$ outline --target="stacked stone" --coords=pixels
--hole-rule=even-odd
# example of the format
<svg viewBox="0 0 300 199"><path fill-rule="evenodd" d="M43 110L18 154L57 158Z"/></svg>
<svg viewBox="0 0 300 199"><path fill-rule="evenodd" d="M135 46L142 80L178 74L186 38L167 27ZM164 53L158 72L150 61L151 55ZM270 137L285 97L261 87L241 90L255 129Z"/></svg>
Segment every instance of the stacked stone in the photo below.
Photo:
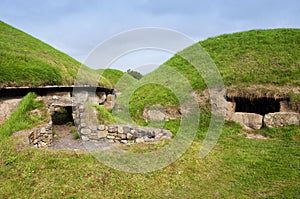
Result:
<svg viewBox="0 0 300 199"><path fill-rule="evenodd" d="M74 121L78 129L78 133L79 133L83 141L96 140L104 140L109 142L130 143L148 142L155 141L166 138L168 139L172 138L172 134L169 130L145 127L139 127L131 125L98 125L98 119L96 122L96 113L94 109L92 113L87 113L86 107L82 104L87 100L90 101L87 93L78 93L79 95L75 104L75 110L73 111L73 115ZM110 105L113 105L113 95L107 95L105 98L106 102L110 102ZM91 116L85 114L95 114L95 115ZM102 97L105 94L101 93Z"/></svg>
<svg viewBox="0 0 300 199"><path fill-rule="evenodd" d="M156 141L164 138L168 139L172 138L172 134L170 131L163 129L144 127L139 127L131 125L111 125L107 126L103 125L99 125L98 128L98 136L100 135L104 137L105 135L109 142L118 142L126 144L127 143L134 143L147 142Z"/></svg>
<svg viewBox="0 0 300 199"><path fill-rule="evenodd" d="M52 144L53 138L52 125L52 121L47 124L46 125L36 129L30 133L28 137L29 141L29 144L33 146L33 147L40 148L47 148L51 146Z"/></svg>

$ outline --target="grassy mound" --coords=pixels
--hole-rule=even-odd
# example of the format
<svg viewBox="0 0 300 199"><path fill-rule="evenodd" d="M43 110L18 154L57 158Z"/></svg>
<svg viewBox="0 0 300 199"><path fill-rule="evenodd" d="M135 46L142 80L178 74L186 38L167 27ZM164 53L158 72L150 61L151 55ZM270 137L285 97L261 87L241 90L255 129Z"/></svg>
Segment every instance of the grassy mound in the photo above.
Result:
<svg viewBox="0 0 300 199"><path fill-rule="evenodd" d="M29 86L31 87L49 85L73 85L75 78L77 78L78 69L82 66L82 64L69 56L59 51L45 43L1 21L0 22L0 87L15 86ZM110 87L114 87L117 81L124 73L120 71L111 69L106 69L102 76L105 78L100 78L99 83L100 86ZM81 67L86 73L87 78L83 80L90 80L93 73L97 78L97 74L102 73L104 70L93 70L86 67Z"/></svg>
<svg viewBox="0 0 300 199"><path fill-rule="evenodd" d="M35 38L0 21L0 49L1 47L0 56L0 87L9 86L28 86L51 85L71 85L77 73L77 71L81 64L69 56L59 51Z"/></svg>
<svg viewBox="0 0 300 199"><path fill-rule="evenodd" d="M300 86L300 47L300 29L273 29L271 30L255 30L244 32L223 35L198 42L208 53L216 64L220 72L226 86L233 86L243 87L255 84L264 84L262 85L271 84L277 86ZM175 56L168 60L165 64L174 68L184 75L189 79L194 88L201 89L205 88L203 81L199 81L198 74L188 62L176 54Z"/></svg>
<svg viewBox="0 0 300 199"><path fill-rule="evenodd" d="M236 95L243 96L259 97L263 96L268 97L293 97L293 106L297 109L300 103L299 97L300 75L300 29L272 29L270 30L252 30L250 31L223 35L202 41L180 52L174 56L164 64L174 69L189 80L190 85L201 94L207 87L204 81L199 73L190 63L180 56L180 54L189 53L193 53L193 48L199 44L206 50L218 68L227 89L227 94L232 96ZM137 90L133 96L132 104L139 103L140 109L147 105L148 100L144 100L134 101L135 96L143 96L151 90L155 90L159 97L151 96L152 104L158 104L162 100L159 96L166 91L157 87L157 85L152 85L152 89L148 87L144 89ZM159 77L160 70L156 70L144 77ZM138 121L137 111L133 110L132 114ZM298 88L297 93L292 95L294 88ZM169 91L165 95L171 96ZM196 52L194 58L197 59ZM160 66L161 69L165 66Z"/></svg>

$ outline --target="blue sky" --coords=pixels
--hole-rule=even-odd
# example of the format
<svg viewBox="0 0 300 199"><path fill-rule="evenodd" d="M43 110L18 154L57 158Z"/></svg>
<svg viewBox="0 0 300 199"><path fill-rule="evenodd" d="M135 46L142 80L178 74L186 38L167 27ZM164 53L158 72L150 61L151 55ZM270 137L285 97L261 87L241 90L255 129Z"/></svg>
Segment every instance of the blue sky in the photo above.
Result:
<svg viewBox="0 0 300 199"><path fill-rule="evenodd" d="M134 28L147 27L159 27L173 29L183 33L197 41L222 34L253 29L260 29L286 27L300 28L300 0L211 0L207 1L195 0L95 0L1 0L0 7L0 19L40 39L75 58L80 61L84 61L88 54L96 45L115 34ZM152 56L154 62L160 62L167 57L162 55L161 57Z"/></svg>

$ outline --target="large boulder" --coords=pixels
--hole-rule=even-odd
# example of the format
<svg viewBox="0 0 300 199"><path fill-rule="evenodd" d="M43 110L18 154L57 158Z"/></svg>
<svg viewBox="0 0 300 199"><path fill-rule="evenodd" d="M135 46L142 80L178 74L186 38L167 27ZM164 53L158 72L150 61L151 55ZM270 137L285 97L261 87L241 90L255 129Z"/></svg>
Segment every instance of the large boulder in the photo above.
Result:
<svg viewBox="0 0 300 199"><path fill-rule="evenodd" d="M270 113L264 116L264 123L267 127L272 128L276 128L291 125L300 125L300 115L299 113L291 112L276 112L274 113Z"/></svg>
<svg viewBox="0 0 300 199"><path fill-rule="evenodd" d="M262 127L263 117L262 115L257 114L253 113L235 112L232 117L232 120L236 122L241 124L242 125L244 129L251 130L257 130L261 128Z"/></svg>

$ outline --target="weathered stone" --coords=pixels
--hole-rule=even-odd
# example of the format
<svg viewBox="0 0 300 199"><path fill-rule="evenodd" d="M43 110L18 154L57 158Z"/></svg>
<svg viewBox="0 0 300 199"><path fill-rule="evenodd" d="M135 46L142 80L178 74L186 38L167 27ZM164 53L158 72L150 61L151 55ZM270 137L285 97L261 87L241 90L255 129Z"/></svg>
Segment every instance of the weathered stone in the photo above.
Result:
<svg viewBox="0 0 300 199"><path fill-rule="evenodd" d="M84 141L89 141L89 138L86 136L81 135L81 139Z"/></svg>
<svg viewBox="0 0 300 199"><path fill-rule="evenodd" d="M117 137L109 135L106 137L109 139L115 139Z"/></svg>
<svg viewBox="0 0 300 199"><path fill-rule="evenodd" d="M156 106L150 107L152 108L148 110L147 107L143 112L143 118L147 121L145 122L152 121L164 121L166 119L166 115L165 108L163 106L159 105L154 105Z"/></svg>
<svg viewBox="0 0 300 199"><path fill-rule="evenodd" d="M105 125L99 125L98 128L98 130L103 131L105 130Z"/></svg>
<svg viewBox="0 0 300 199"><path fill-rule="evenodd" d="M280 112L292 112L291 108L290 107L289 102L286 100L282 101L280 101Z"/></svg>
<svg viewBox="0 0 300 199"><path fill-rule="evenodd" d="M127 144L129 142L126 140L121 140L120 142L124 144Z"/></svg>
<svg viewBox="0 0 300 199"><path fill-rule="evenodd" d="M43 127L40 129L40 133L43 133L41 134L46 133L46 129L47 128Z"/></svg>
<svg viewBox="0 0 300 199"><path fill-rule="evenodd" d="M300 125L300 115L299 113L291 112L278 112L274 113L270 113L264 116L264 123L267 127L271 128L275 128L280 127L291 125Z"/></svg>
<svg viewBox="0 0 300 199"><path fill-rule="evenodd" d="M124 133L123 128L122 126L118 126L118 134L123 134Z"/></svg>
<svg viewBox="0 0 300 199"><path fill-rule="evenodd" d="M125 134L118 134L118 136L122 139L126 139L127 137L127 135Z"/></svg>
<svg viewBox="0 0 300 199"><path fill-rule="evenodd" d="M114 133L118 131L118 127L114 126L108 126L108 132L110 133Z"/></svg>
<svg viewBox="0 0 300 199"><path fill-rule="evenodd" d="M131 132L131 131L130 127L126 126L123 127L123 132L127 134Z"/></svg>
<svg viewBox="0 0 300 199"><path fill-rule="evenodd" d="M163 136L162 134L162 138L167 138L168 139L172 138L173 135L171 131L164 129L162 131Z"/></svg>
<svg viewBox="0 0 300 199"><path fill-rule="evenodd" d="M92 133L91 129L87 128L82 128L84 129L81 129L80 133L83 135L90 135Z"/></svg>
<svg viewBox="0 0 300 199"><path fill-rule="evenodd" d="M235 102L231 102L227 101L226 104L226 113L225 120L231 120L233 116L233 115L235 112L236 107L236 103Z"/></svg>
<svg viewBox="0 0 300 199"><path fill-rule="evenodd" d="M105 131L97 131L98 138L103 138L107 136L108 135L108 131L104 130Z"/></svg>
<svg viewBox="0 0 300 199"><path fill-rule="evenodd" d="M235 112L233 115L232 120L239 123L243 126L244 129L251 130L256 130L262 128L263 116L258 114L253 113Z"/></svg>
<svg viewBox="0 0 300 199"><path fill-rule="evenodd" d="M211 112L213 115L226 116L226 101L225 96L226 94L225 89L209 89L210 100L211 104Z"/></svg>
<svg viewBox="0 0 300 199"><path fill-rule="evenodd" d="M130 133L125 134L127 135L127 139L130 140L133 138L133 135Z"/></svg>

